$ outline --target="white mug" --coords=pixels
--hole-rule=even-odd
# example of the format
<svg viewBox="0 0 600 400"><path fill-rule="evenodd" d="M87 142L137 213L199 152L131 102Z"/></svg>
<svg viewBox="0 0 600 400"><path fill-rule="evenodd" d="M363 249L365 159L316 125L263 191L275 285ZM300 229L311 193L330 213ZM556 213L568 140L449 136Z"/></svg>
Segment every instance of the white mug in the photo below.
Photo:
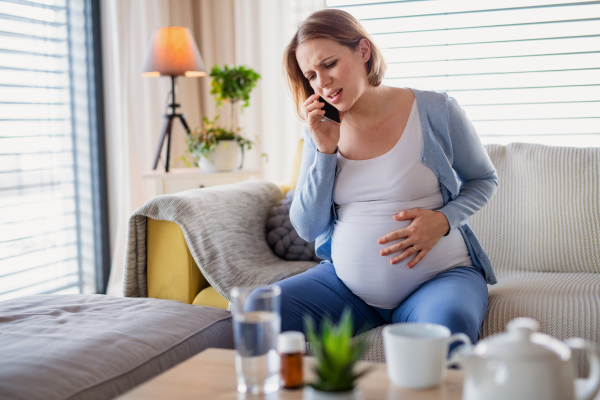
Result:
<svg viewBox="0 0 600 400"><path fill-rule="evenodd" d="M452 342L461 341L470 347L471 342L468 336L462 332L452 335L449 329L442 325L427 323L398 323L386 326L383 330L384 345L388 375L393 384L406 388L421 389L432 387L441 384L445 377L449 346Z"/></svg>

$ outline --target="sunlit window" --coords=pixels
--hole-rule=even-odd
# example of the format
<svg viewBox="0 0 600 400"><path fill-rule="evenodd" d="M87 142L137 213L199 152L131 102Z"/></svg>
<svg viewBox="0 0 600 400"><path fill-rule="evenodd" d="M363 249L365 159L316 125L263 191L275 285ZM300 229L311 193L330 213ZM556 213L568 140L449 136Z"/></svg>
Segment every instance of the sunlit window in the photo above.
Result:
<svg viewBox="0 0 600 400"><path fill-rule="evenodd" d="M82 0L40 0L36 1L0 1L0 300L31 294L96 292L95 273L95 183L92 172L96 169L94 147L95 123L93 98L94 90L90 49L89 2Z"/></svg>
<svg viewBox="0 0 600 400"><path fill-rule="evenodd" d="M457 99L475 126L483 142L505 144L512 142L524 142L568 146L600 146L600 4L593 1L480 0L471 1L449 0L401 1L328 0L326 5L347 11L357 17L383 50L388 66L384 85L442 91Z"/></svg>

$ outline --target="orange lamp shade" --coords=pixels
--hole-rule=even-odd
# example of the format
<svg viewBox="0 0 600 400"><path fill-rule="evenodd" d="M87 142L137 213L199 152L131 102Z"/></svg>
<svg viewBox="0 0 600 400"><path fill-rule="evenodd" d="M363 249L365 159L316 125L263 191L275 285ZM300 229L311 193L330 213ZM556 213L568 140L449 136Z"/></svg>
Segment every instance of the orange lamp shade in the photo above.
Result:
<svg viewBox="0 0 600 400"><path fill-rule="evenodd" d="M197 77L206 75L206 69L203 61L193 37L188 29L183 27L163 27L155 30L147 54L142 72L142 76L147 77L155 77L163 75L177 76L184 75L188 77Z"/></svg>

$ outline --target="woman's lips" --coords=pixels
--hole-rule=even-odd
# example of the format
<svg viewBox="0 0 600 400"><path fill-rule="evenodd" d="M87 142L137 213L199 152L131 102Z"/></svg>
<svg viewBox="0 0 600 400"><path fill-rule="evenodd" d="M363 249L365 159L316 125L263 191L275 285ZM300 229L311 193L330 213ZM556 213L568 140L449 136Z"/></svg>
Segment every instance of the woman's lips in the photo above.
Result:
<svg viewBox="0 0 600 400"><path fill-rule="evenodd" d="M330 103L336 103L340 100L343 90L344 89L340 89L336 96L332 98L328 96Z"/></svg>

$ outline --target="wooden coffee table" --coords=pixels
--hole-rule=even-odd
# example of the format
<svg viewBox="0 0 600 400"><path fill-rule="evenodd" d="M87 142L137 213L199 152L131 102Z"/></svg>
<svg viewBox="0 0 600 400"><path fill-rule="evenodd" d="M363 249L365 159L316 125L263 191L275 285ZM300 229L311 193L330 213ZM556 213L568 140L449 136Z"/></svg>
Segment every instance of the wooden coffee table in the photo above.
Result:
<svg viewBox="0 0 600 400"><path fill-rule="evenodd" d="M238 393L234 359L235 351L210 348L200 353L119 397L119 400L143 400L164 399L173 400L206 399L257 399L302 400L302 389L294 390L282 389L278 392L271 395L264 396ZM365 400L378 400L382 399L395 400L460 400L462 396L463 373L456 370L449 370L444 383L438 387L426 390L412 390L398 388L392 385L388 378L385 364L380 364L360 362L358 368L372 365L373 369L359 380L359 385L362 389ZM311 370L314 361L313 357L305 357L305 377L310 380L314 375Z"/></svg>

